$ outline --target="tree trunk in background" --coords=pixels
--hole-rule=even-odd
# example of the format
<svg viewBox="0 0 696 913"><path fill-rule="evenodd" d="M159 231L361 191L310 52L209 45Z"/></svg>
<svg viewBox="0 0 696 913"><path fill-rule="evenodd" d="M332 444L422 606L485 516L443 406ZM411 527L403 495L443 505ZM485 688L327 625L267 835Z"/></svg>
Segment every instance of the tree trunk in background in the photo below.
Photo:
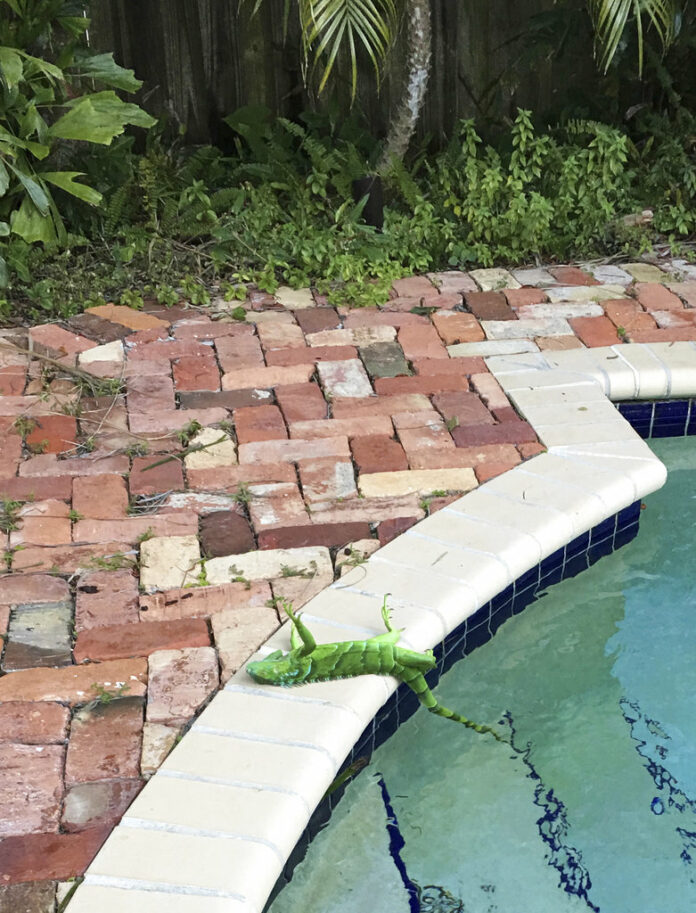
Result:
<svg viewBox="0 0 696 913"><path fill-rule="evenodd" d="M430 0L409 0L407 10L408 23L407 32L407 42L406 79L403 93L389 123L385 146L377 169L378 175L387 172L393 159L403 160L413 135L424 104L430 69L432 40Z"/></svg>

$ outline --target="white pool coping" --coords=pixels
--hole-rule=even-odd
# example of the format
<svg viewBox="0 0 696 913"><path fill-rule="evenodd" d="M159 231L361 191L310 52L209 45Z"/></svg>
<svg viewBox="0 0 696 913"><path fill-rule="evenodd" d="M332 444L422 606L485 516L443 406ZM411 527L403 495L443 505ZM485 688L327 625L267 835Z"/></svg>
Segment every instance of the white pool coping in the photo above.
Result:
<svg viewBox="0 0 696 913"><path fill-rule="evenodd" d="M490 357L486 363L519 411L534 428L547 451L498 476L408 530L305 605L303 617L319 642L361 639L383 631L379 605L389 592L395 626L405 629L401 643L419 651L431 648L514 580L573 539L665 484L666 469L610 401L696 397L696 342L666 344L625 344L609 347ZM142 791L95 858L68 907L70 913L260 913L295 844L354 743L398 685L394 679L374 676L282 689L258 685L242 670L219 692ZM273 649L290 647L286 624L254 656L259 659Z"/></svg>

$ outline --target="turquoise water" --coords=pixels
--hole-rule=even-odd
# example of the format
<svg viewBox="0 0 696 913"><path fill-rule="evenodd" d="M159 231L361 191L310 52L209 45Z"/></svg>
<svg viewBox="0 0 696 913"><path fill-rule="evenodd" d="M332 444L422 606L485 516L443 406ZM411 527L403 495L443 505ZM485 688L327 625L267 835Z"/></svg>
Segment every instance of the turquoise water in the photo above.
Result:
<svg viewBox="0 0 696 913"><path fill-rule="evenodd" d="M591 910L606 913L695 913L696 901L696 586L693 569L696 549L696 443L693 438L650 442L671 471L666 487L648 498L637 539L576 577L551 587L545 596L505 623L493 639L447 672L435 690L440 702L478 721L492 724L506 716L515 750L420 709L372 756L371 763L349 786L328 827L313 842L290 883L270 906L272 913L562 913Z"/></svg>

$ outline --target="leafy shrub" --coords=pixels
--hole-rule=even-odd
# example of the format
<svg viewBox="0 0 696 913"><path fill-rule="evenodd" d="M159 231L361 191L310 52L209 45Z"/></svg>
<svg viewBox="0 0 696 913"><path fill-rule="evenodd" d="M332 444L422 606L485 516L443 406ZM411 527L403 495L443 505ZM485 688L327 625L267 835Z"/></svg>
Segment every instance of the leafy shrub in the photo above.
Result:
<svg viewBox="0 0 696 913"><path fill-rule="evenodd" d="M101 193L77 180L83 173L58 167L60 149L75 141L107 145L130 124L147 127L155 121L136 105L122 101L113 89L134 93L141 85L132 72L116 65L111 54L91 54L82 40L90 21L83 14L84 4L68 0L0 0L0 237L16 236L27 244L65 242L67 234L53 188L92 205L100 203ZM0 285L7 284L8 274L6 261L0 249ZM112 88L95 90L95 84Z"/></svg>

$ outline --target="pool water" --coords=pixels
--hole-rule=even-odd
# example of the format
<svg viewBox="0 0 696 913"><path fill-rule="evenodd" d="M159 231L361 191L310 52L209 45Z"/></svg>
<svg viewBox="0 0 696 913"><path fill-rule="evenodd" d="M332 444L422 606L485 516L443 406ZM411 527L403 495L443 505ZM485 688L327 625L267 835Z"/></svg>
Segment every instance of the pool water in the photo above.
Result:
<svg viewBox="0 0 696 913"><path fill-rule="evenodd" d="M636 539L578 576L554 586L442 678L435 691L441 703L479 722L497 723L512 736L512 748L419 709L372 757L369 766L349 785L327 828L312 842L292 881L271 904L271 913L566 913L589 910L605 913L693 913L696 909L696 614L696 448L692 439L652 441L651 446L671 471L666 487L648 498Z"/></svg>

